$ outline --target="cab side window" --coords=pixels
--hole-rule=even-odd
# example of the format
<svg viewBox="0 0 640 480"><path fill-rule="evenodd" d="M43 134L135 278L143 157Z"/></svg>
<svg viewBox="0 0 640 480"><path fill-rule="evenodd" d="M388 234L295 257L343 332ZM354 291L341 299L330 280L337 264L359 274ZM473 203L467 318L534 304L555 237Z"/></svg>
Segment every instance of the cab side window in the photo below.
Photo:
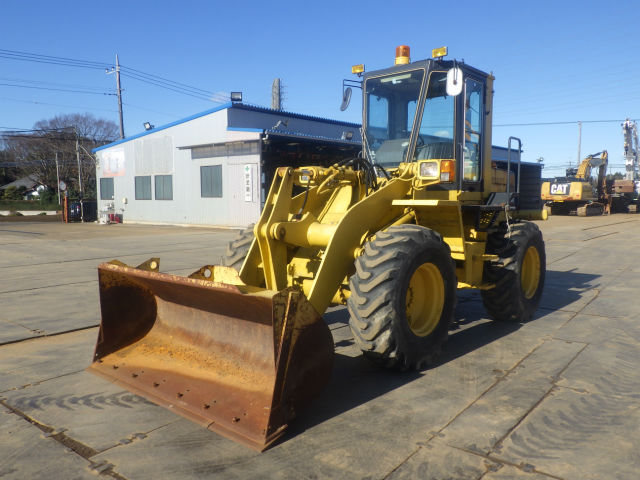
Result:
<svg viewBox="0 0 640 480"><path fill-rule="evenodd" d="M480 160L482 144L482 134L484 106L484 88L483 84L468 77L465 82L465 103L463 165L463 173L465 181L480 181Z"/></svg>

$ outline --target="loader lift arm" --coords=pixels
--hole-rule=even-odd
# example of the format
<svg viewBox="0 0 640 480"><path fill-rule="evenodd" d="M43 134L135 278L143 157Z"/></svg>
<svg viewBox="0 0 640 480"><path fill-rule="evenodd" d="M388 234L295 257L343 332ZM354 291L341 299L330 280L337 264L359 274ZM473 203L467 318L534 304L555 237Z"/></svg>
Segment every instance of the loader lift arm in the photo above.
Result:
<svg viewBox="0 0 640 480"><path fill-rule="evenodd" d="M347 276L353 273L353 262L359 249L367 237L395 222L402 217L403 207L391 205L393 200L406 197L411 187L411 169L407 168L398 177L382 182L380 188L366 195L361 172L339 167L320 169L310 167L296 170L285 168L278 169L266 202L263 214L254 229L255 239L239 273L242 280L248 284L258 284L263 280L267 289L278 291L285 287L289 282L300 287L318 313L324 312L339 291ZM290 196L294 184L303 185L306 177L311 176L314 185L306 192L295 197ZM307 268L298 261L292 269L288 259L301 250L311 268ZM306 196L305 213L299 221L294 218ZM318 264L312 260L320 257L322 261ZM256 273L261 271L263 278L256 277Z"/></svg>

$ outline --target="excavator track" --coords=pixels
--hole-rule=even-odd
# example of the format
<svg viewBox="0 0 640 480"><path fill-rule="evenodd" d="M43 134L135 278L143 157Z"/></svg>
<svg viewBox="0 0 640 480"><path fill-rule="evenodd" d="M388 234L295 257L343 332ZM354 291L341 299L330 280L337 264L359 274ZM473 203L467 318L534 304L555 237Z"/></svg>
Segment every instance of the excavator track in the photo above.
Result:
<svg viewBox="0 0 640 480"><path fill-rule="evenodd" d="M603 215L605 209L604 205L600 203L595 202L577 208L576 213L577 211L577 216L585 217L588 216L596 216Z"/></svg>

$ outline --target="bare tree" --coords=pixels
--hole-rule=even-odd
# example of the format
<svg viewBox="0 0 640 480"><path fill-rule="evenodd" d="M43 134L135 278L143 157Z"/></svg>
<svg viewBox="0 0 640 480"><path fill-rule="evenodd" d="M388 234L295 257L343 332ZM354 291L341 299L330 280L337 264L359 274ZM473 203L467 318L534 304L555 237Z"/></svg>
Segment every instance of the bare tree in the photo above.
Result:
<svg viewBox="0 0 640 480"><path fill-rule="evenodd" d="M118 138L119 132L118 126L113 121L94 117L91 113L79 114L76 113L56 116L47 120L42 120L35 123L34 129L45 130L75 130L79 138L87 142L97 145L101 145L112 141Z"/></svg>
<svg viewBox="0 0 640 480"><path fill-rule="evenodd" d="M32 134L5 134L3 138L5 149L18 163L23 174L34 176L38 181L51 188L57 187L56 158L59 170L59 177L72 187L75 192L79 193L78 170L78 155L80 159L81 180L84 197L95 195L95 157L90 153L92 149L118 138L118 127L113 121L96 118L91 113L61 115L36 122Z"/></svg>
<svg viewBox="0 0 640 480"><path fill-rule="evenodd" d="M17 170L15 166L15 161L13 156L10 152L0 148L0 185L4 185L17 179ZM0 145L2 143L0 138Z"/></svg>

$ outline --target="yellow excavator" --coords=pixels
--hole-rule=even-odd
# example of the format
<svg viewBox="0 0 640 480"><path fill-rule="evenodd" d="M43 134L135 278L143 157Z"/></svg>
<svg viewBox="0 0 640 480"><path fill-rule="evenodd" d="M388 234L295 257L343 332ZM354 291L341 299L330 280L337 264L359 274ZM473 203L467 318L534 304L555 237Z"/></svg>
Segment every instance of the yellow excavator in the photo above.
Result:
<svg viewBox="0 0 640 480"><path fill-rule="evenodd" d="M551 214L576 214L580 216L587 216L602 215L607 209L609 202L606 183L606 172L608 164L608 152L604 151L589 155L582 161L578 168L567 168L565 177L557 177L550 181L543 182L541 188L541 198L551 210ZM595 187L591 183L591 175L593 167L599 169Z"/></svg>
<svg viewBox="0 0 640 480"><path fill-rule="evenodd" d="M436 49L430 59L411 62L407 46L397 48L394 67L365 73L363 65L352 67L363 92L363 149L360 156L330 165L277 169L259 221L230 244L222 265L205 265L187 278L160 272L157 257L133 268L115 260L98 266L102 319L91 371L234 440L261 451L279 438L298 411L322 390L331 377L334 349L332 335L321 317L329 305L347 305L353 337L365 356L381 367L401 370L425 368L436 360L453 324L457 288L478 288L490 317L505 322L529 321L538 305L545 280L545 247L538 225L527 220L546 218L539 199L519 195L520 186L540 180L539 168L529 169L509 147L507 162L491 161L493 76L455 60L445 60L446 50ZM348 102L350 90L345 90L343 106Z"/></svg>

